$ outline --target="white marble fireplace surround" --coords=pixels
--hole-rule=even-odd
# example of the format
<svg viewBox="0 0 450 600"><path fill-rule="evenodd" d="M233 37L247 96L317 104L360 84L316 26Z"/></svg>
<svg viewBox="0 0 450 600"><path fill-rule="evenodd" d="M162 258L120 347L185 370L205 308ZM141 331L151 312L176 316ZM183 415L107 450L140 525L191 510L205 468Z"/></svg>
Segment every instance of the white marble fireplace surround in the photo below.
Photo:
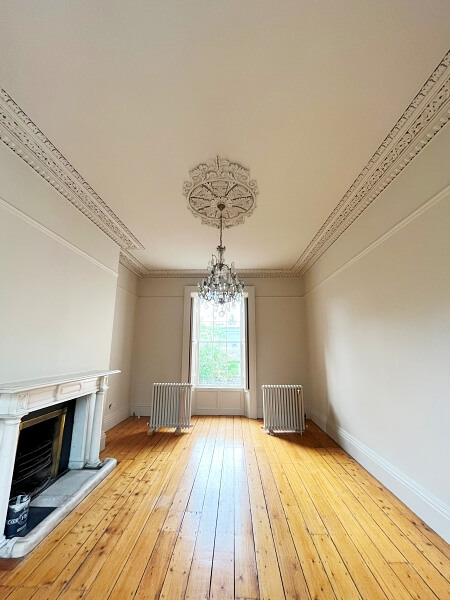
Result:
<svg viewBox="0 0 450 600"><path fill-rule="evenodd" d="M116 459L106 458L102 465L99 456L102 434L103 408L108 387L108 376L121 371L89 371L44 379L25 381L0 385L0 558L18 558L26 555L78 504L116 467ZM6 519L21 419L26 414L76 399L73 430L69 461L69 471L33 500L34 505L56 506L55 510L30 532L26 536L6 539L3 532Z"/></svg>

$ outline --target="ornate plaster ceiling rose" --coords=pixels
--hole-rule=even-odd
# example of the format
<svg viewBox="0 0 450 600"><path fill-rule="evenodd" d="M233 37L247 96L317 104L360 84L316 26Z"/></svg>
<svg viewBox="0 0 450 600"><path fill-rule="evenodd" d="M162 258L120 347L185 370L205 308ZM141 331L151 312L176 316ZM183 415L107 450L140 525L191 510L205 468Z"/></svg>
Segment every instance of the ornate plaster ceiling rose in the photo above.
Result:
<svg viewBox="0 0 450 600"><path fill-rule="evenodd" d="M245 218L251 215L256 207L256 196L258 192L256 181L250 179L250 171L239 164L218 156L199 165L189 172L192 181L183 183L183 191L188 203L189 210L205 224L219 228L221 212L223 217L223 228L229 228L244 222Z"/></svg>

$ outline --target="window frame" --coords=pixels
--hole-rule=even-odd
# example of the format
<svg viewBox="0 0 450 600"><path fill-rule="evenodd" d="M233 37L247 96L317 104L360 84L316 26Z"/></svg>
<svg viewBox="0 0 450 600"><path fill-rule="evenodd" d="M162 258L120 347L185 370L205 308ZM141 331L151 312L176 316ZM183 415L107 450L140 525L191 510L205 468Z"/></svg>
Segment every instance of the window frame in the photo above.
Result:
<svg viewBox="0 0 450 600"><path fill-rule="evenodd" d="M200 366L199 362L200 352L200 344L204 341L200 339L200 327L201 323L200 316L201 307L202 305L196 294L191 294L191 310L192 312L191 323L190 374L190 382L200 389L209 390L246 390L247 386L248 368L247 370L248 348L247 337L248 333L247 320L247 295L244 293L242 301L240 304L240 317L239 324L240 334L238 344L239 344L240 364L240 378L241 382L239 385L199 384L199 374ZM220 343L211 339L211 344L215 344ZM224 343L228 345L228 339Z"/></svg>
<svg viewBox="0 0 450 600"><path fill-rule="evenodd" d="M256 419L257 415L256 359L256 327L255 304L255 291L254 286L246 285L244 295L246 299L247 327L246 336L247 358L244 389L243 387L234 388L228 387L202 387L198 390L213 390L217 391L224 390L242 390L245 396L244 409L245 416ZM192 296L197 294L197 287L190 285L185 286L184 303L183 331L182 348L182 363L181 382L189 382L191 366L192 321ZM196 414L196 408L195 393L196 385L193 388L193 414Z"/></svg>

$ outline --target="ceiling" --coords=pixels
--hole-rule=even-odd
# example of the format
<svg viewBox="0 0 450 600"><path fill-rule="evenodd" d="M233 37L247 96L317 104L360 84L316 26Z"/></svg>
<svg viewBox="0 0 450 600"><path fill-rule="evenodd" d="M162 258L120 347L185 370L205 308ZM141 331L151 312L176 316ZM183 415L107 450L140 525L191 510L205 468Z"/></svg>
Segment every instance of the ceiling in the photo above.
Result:
<svg viewBox="0 0 450 600"><path fill-rule="evenodd" d="M234 260L240 269L270 269L291 272L303 253L450 47L450 3L446 0L385 0L381 3L370 0L192 0L156 0L77 2L70 0L1 0L0 41L0 84L140 242L128 247L130 259L134 257L150 272L203 269L218 241L217 230L203 225L188 210L182 187L193 167L218 155L247 167L258 186L257 208L245 223L224 232L228 260Z"/></svg>

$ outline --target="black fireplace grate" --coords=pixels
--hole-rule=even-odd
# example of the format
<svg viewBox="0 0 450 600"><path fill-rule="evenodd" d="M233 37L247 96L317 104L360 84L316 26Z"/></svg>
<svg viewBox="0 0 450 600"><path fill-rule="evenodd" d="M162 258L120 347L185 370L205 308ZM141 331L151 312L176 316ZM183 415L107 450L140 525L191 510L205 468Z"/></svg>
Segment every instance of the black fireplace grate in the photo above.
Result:
<svg viewBox="0 0 450 600"><path fill-rule="evenodd" d="M53 441L49 440L38 448L29 452L25 453L17 458L15 468L15 475L14 479L16 485L27 479L37 477L41 471L46 471L52 465L53 445Z"/></svg>

